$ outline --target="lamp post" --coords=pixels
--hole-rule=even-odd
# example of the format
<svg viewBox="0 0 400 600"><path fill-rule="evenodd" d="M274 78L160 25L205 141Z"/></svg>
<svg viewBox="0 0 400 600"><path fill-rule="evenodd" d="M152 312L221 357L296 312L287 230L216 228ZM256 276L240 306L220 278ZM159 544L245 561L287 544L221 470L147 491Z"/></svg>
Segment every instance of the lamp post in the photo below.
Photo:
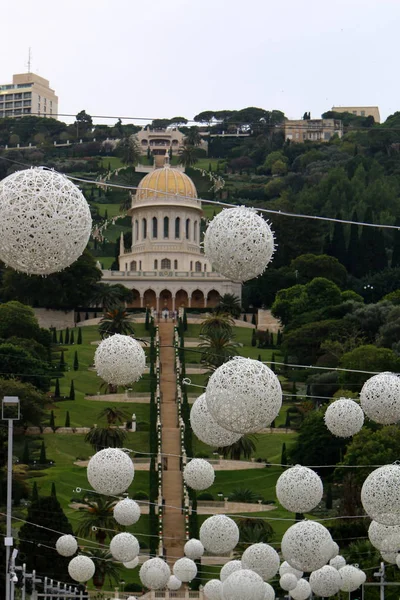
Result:
<svg viewBox="0 0 400 600"><path fill-rule="evenodd" d="M6 547L6 591L5 600L12 600L10 566L11 550L13 546L12 529L12 485L13 431L14 420L20 420L20 402L18 397L12 396L5 396L2 401L2 420L8 420L8 450L7 473L7 500L6 523L6 536L3 541ZM12 587L14 589L14 584Z"/></svg>

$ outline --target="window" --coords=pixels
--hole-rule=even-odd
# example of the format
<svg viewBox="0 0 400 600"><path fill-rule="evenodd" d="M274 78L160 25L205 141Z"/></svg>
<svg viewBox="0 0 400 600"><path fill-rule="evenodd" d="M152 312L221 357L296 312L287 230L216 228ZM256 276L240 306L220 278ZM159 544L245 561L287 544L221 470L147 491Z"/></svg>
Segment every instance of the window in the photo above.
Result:
<svg viewBox="0 0 400 600"><path fill-rule="evenodd" d="M168 238L169 236L169 219L168 217L164 217L164 238Z"/></svg>
<svg viewBox="0 0 400 600"><path fill-rule="evenodd" d="M169 259L165 258L161 260L161 269L170 269L171 267L171 261Z"/></svg>
<svg viewBox="0 0 400 600"><path fill-rule="evenodd" d="M196 261L195 266L195 272L201 272L202 269L200 261Z"/></svg>
<svg viewBox="0 0 400 600"><path fill-rule="evenodd" d="M156 217L153 217L152 222L152 236L155 240L158 236L158 221Z"/></svg>
<svg viewBox="0 0 400 600"><path fill-rule="evenodd" d="M142 238L145 239L147 238L147 220L143 218L142 221Z"/></svg>
<svg viewBox="0 0 400 600"><path fill-rule="evenodd" d="M141 272L142 268L142 261L139 261L139 269Z"/></svg>
<svg viewBox="0 0 400 600"><path fill-rule="evenodd" d="M180 217L177 217L175 220L175 238L178 239L180 238Z"/></svg>
<svg viewBox="0 0 400 600"><path fill-rule="evenodd" d="M174 269L177 270L178 268L178 261L176 260L174 260Z"/></svg>
<svg viewBox="0 0 400 600"><path fill-rule="evenodd" d="M190 261L190 271L193 271L193 261Z"/></svg>
<svg viewBox="0 0 400 600"><path fill-rule="evenodd" d="M365 117L365 112L363 109L361 112L361 116Z"/></svg>
<svg viewBox="0 0 400 600"><path fill-rule="evenodd" d="M31 98L32 94L31 92L25 92L23 95L24 98Z"/></svg>
<svg viewBox="0 0 400 600"><path fill-rule="evenodd" d="M135 241L138 241L139 237L139 224L137 219L135 222Z"/></svg>
<svg viewBox="0 0 400 600"><path fill-rule="evenodd" d="M193 234L193 238L196 243L197 239L197 221L194 222Z"/></svg>
<svg viewBox="0 0 400 600"><path fill-rule="evenodd" d="M190 237L190 219L186 219L186 239L189 239Z"/></svg>
<svg viewBox="0 0 400 600"><path fill-rule="evenodd" d="M207 266L208 265L204 264L204 272L208 271L207 270Z"/></svg>
<svg viewBox="0 0 400 600"><path fill-rule="evenodd" d="M136 271L137 269L137 262L135 261L131 261L130 266L130 270L132 271Z"/></svg>
<svg viewBox="0 0 400 600"><path fill-rule="evenodd" d="M154 269L157 270L158 268L158 261L156 258L154 261Z"/></svg>

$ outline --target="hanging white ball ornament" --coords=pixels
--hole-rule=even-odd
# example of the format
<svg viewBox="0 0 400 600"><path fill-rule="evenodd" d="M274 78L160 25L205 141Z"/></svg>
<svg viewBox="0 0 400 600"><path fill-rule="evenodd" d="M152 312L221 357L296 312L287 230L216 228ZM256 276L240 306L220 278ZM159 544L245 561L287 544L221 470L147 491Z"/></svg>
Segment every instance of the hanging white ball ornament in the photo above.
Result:
<svg viewBox="0 0 400 600"><path fill-rule="evenodd" d="M210 579L205 585L203 589L203 593L207 600L222 600L222 582L218 579Z"/></svg>
<svg viewBox="0 0 400 600"><path fill-rule="evenodd" d="M400 549L400 536L397 534L392 534L383 540L380 546L380 550L382 558L387 562L391 564L396 564L397 557L399 553Z"/></svg>
<svg viewBox="0 0 400 600"><path fill-rule="evenodd" d="M318 570L330 560L332 549L332 539L328 529L319 523L314 521L301 521L291 526L285 533L282 539L281 547L283 556L288 563L295 568L306 572Z"/></svg>
<svg viewBox="0 0 400 600"><path fill-rule="evenodd" d="M382 372L372 377L366 381L360 393L360 400L361 406L364 412L371 420L384 425L394 424L400 421L400 377L396 374L389 372Z"/></svg>
<svg viewBox="0 0 400 600"><path fill-rule="evenodd" d="M68 557L74 555L78 548L77 542L74 536L70 535L62 535L56 542L56 550L61 556Z"/></svg>
<svg viewBox="0 0 400 600"><path fill-rule="evenodd" d="M351 437L360 431L364 422L364 413L360 406L353 400L345 398L339 398L328 406L324 416L325 423L329 431L335 436L343 438Z"/></svg>
<svg viewBox="0 0 400 600"><path fill-rule="evenodd" d="M146 357L143 349L138 341L126 335L115 334L101 341L96 350L94 358L94 365L98 376L105 380L108 383L114 385L126 385L139 380L144 372L146 364Z"/></svg>
<svg viewBox="0 0 400 600"><path fill-rule="evenodd" d="M233 572L223 583L222 586L222 594L223 600L264 600L265 592L265 588L263 579L258 574L253 571L244 569Z"/></svg>
<svg viewBox="0 0 400 600"><path fill-rule="evenodd" d="M164 588L167 584L171 575L170 569L167 563L163 560L159 558L151 558L143 563L139 572L139 576L142 583L146 588L157 590Z"/></svg>
<svg viewBox="0 0 400 600"><path fill-rule="evenodd" d="M332 550L331 559L335 558L339 553L340 549L337 543L333 540L332 541Z"/></svg>
<svg viewBox="0 0 400 600"><path fill-rule="evenodd" d="M302 578L298 580L297 587L289 591L289 595L295 600L306 600L310 597L311 593L311 588L309 582Z"/></svg>
<svg viewBox="0 0 400 600"><path fill-rule="evenodd" d="M361 584L362 579L360 570L358 568L351 565L347 565L338 570L338 572L341 578L341 583L340 590L346 592L352 592L356 590Z"/></svg>
<svg viewBox="0 0 400 600"><path fill-rule="evenodd" d="M204 547L200 540L194 538L190 538L185 544L184 549L184 554L189 558L193 560L198 560L203 556L204 552Z"/></svg>
<svg viewBox="0 0 400 600"><path fill-rule="evenodd" d="M241 560L232 560L228 562L221 568L220 573L220 580L223 582L234 572L242 569L242 565Z"/></svg>
<svg viewBox="0 0 400 600"><path fill-rule="evenodd" d="M224 428L240 433L254 433L270 425L277 416L282 405L282 390L278 379L274 372L261 362L252 359L237 357L218 367L210 378L206 390L206 396L207 406L214 419Z"/></svg>
<svg viewBox="0 0 400 600"><path fill-rule="evenodd" d="M197 568L196 563L192 560L188 558L184 557L179 559L174 563L173 568L173 574L181 581L186 583L192 581L197 574Z"/></svg>
<svg viewBox="0 0 400 600"><path fill-rule="evenodd" d="M396 564L400 569L400 553L396 558Z"/></svg>
<svg viewBox="0 0 400 600"><path fill-rule="evenodd" d="M135 559L138 555L140 550L139 543L136 537L129 533L125 532L117 534L113 537L110 543L110 551L113 557L116 561L123 562L128 562Z"/></svg>
<svg viewBox="0 0 400 600"><path fill-rule="evenodd" d="M280 566L279 571L279 575L282 576L287 573L294 574L298 580L299 579L303 577L303 571L296 569L289 565L288 561L284 561Z"/></svg>
<svg viewBox="0 0 400 600"><path fill-rule="evenodd" d="M171 591L175 591L179 590L182 584L182 580L181 582L175 575L171 575L167 583L167 589Z"/></svg>
<svg viewBox="0 0 400 600"><path fill-rule="evenodd" d="M341 577L337 569L328 565L326 565L321 568L311 573L309 580L310 586L314 594L321 597L329 597L335 595L339 590L342 582Z"/></svg>
<svg viewBox="0 0 400 600"><path fill-rule="evenodd" d="M209 224L204 237L204 249L205 255L210 261L217 272L234 281L243 282L258 276L264 271L271 259L275 248L274 236L267 221L257 214L255 209L240 206L236 208L222 210Z"/></svg>
<svg viewBox="0 0 400 600"><path fill-rule="evenodd" d="M120 524L125 526L129 526L135 524L139 520L140 516L140 508L138 504L133 499L125 498L117 503L114 507L113 511L114 519Z"/></svg>
<svg viewBox="0 0 400 600"><path fill-rule="evenodd" d="M134 475L134 467L131 458L123 451L117 448L106 448L96 453L89 461L87 469L87 477L90 484L94 490L101 494L108 495L118 495L126 491L132 482Z"/></svg>
<svg viewBox="0 0 400 600"><path fill-rule="evenodd" d="M230 552L235 548L239 540L239 530L237 524L230 518L225 515L214 515L214 516L207 518L200 527L200 540L207 551L214 554L218 555Z"/></svg>
<svg viewBox="0 0 400 600"><path fill-rule="evenodd" d="M187 463L183 471L183 477L187 486L195 490L204 490L208 488L213 484L215 477L215 473L211 464L206 460L199 458L194 458Z"/></svg>
<svg viewBox="0 0 400 600"><path fill-rule="evenodd" d="M286 573L280 577L279 585L283 590L288 591L292 590L297 586L298 580L296 576L292 573Z"/></svg>
<svg viewBox="0 0 400 600"><path fill-rule="evenodd" d="M392 464L383 466L372 471L364 481L361 492L361 501L365 511L372 519L386 525L396 525L400 524L400 466L396 464Z"/></svg>
<svg viewBox="0 0 400 600"><path fill-rule="evenodd" d="M242 555L241 561L243 569L248 569L254 571L264 579L262 580L268 580L275 576L279 569L280 563L279 555L274 548L267 544L263 543L255 543L247 548Z"/></svg>
<svg viewBox="0 0 400 600"><path fill-rule="evenodd" d="M93 560L88 557L83 555L80 555L75 557L69 562L68 567L68 572L70 576L73 580L81 583L89 581L94 575L96 569Z"/></svg>
<svg viewBox="0 0 400 600"><path fill-rule="evenodd" d="M375 521L371 521L368 531L368 536L371 543L374 547L380 550L382 542L387 538L393 535L400 535L400 525L395 525L391 526L382 524Z"/></svg>
<svg viewBox="0 0 400 600"><path fill-rule="evenodd" d="M124 562L123 565L125 568L129 569L133 569L137 567L139 563L139 557L136 557L136 558L128 562Z"/></svg>
<svg viewBox="0 0 400 600"><path fill-rule="evenodd" d="M61 271L76 261L86 248L91 233L92 221L88 203L79 188L61 174L40 167L18 171L0 181L0 259L14 269L28 274L45 275Z"/></svg>
<svg viewBox="0 0 400 600"><path fill-rule="evenodd" d="M264 583L264 600L275 600L275 591L274 589L269 583L265 582Z"/></svg>
<svg viewBox="0 0 400 600"><path fill-rule="evenodd" d="M346 560L343 556L339 555L338 555L329 561L329 565L333 567L338 570L344 566L346 565Z"/></svg>
<svg viewBox="0 0 400 600"><path fill-rule="evenodd" d="M239 440L242 434L230 431L220 426L211 415L208 409L206 399L206 395L205 393L196 399L192 406L190 414L190 422L193 432L200 441L212 447L222 447L229 446Z"/></svg>
<svg viewBox="0 0 400 600"><path fill-rule="evenodd" d="M276 483L276 494L279 501L283 507L292 512L299 513L309 512L317 506L322 499L323 491L323 485L321 480L317 473L309 468L297 465L288 469L281 474Z"/></svg>

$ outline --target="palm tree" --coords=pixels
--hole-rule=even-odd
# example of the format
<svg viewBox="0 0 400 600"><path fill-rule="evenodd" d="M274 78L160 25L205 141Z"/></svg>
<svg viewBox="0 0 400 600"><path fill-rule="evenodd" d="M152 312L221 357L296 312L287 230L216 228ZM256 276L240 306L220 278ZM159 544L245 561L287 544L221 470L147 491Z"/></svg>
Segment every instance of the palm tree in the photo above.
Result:
<svg viewBox="0 0 400 600"><path fill-rule="evenodd" d="M85 436L84 441L90 444L96 452L108 447L118 448L123 447L127 435L125 430L114 426L100 427L94 426L93 425Z"/></svg>
<svg viewBox="0 0 400 600"><path fill-rule="evenodd" d="M234 320L230 314L218 313L212 313L205 318L200 327L200 335L207 335L216 330L226 332L232 339L234 336L233 330Z"/></svg>
<svg viewBox="0 0 400 600"><path fill-rule="evenodd" d="M104 338L114 334L133 335L134 334L134 330L132 318L126 310L122 308L114 308L106 312L102 318L99 325L99 331L102 338Z"/></svg>
<svg viewBox="0 0 400 600"><path fill-rule="evenodd" d="M236 296L232 294L228 293L220 297L219 303L215 310L218 313L223 312L221 313L226 313L230 314L234 318L238 318L241 313L241 308L240 299Z"/></svg>
<svg viewBox="0 0 400 600"><path fill-rule="evenodd" d="M196 150L195 146L189 145L184 145L179 151L179 158L178 162L185 167L185 169L194 165L198 162L198 158L196 155Z"/></svg>
<svg viewBox="0 0 400 600"><path fill-rule="evenodd" d="M92 558L96 568L93 578L93 583L97 590L102 589L107 578L110 585L117 583L121 577L121 565L113 561L113 557L109 551L98 548L90 548L92 549L85 548L85 554L91 558Z"/></svg>
<svg viewBox="0 0 400 600"><path fill-rule="evenodd" d="M238 344L234 342L229 332L220 329L211 330L207 335L201 335L201 342L197 347L202 350L201 361L203 363L213 371L229 359L237 354L236 348Z"/></svg>
<svg viewBox="0 0 400 600"><path fill-rule="evenodd" d="M190 127L189 131L185 137L185 143L186 145L195 146L199 146L201 143L201 136L199 132L199 128L195 126L191 126L193 127Z"/></svg>
<svg viewBox="0 0 400 600"><path fill-rule="evenodd" d="M79 509L83 514L77 529L77 535L85 538L94 537L99 545L104 545L107 537L111 538L114 530L121 530L124 528L115 521L113 514L114 507L117 501L104 496L89 492L78 502L82 505Z"/></svg>
<svg viewBox="0 0 400 600"><path fill-rule="evenodd" d="M114 425L118 422L121 423L128 418L127 414L122 410L112 407L107 407L101 411L98 415L98 419L106 418L108 425Z"/></svg>
<svg viewBox="0 0 400 600"><path fill-rule="evenodd" d="M140 148L136 139L134 135L130 135L132 136L122 138L119 143L115 151L115 154L120 157L122 162L129 165L135 165L139 162L141 154Z"/></svg>
<svg viewBox="0 0 400 600"><path fill-rule="evenodd" d="M222 447L217 450L219 454L225 458L229 458L232 460L240 460L242 456L247 459L250 458L256 449L256 443L257 438L253 435L243 435L240 439L229 446Z"/></svg>
<svg viewBox="0 0 400 600"><path fill-rule="evenodd" d="M251 544L263 542L268 542L272 539L274 532L272 527L266 520L259 518L238 517L236 520L239 530L240 536L240 544L238 544L237 549L241 552L247 548Z"/></svg>
<svg viewBox="0 0 400 600"><path fill-rule="evenodd" d="M94 304L96 307L101 306L104 310L108 311L120 305L121 297L121 291L120 289L121 285L112 285L104 283L96 283L92 288L90 300L91 304Z"/></svg>

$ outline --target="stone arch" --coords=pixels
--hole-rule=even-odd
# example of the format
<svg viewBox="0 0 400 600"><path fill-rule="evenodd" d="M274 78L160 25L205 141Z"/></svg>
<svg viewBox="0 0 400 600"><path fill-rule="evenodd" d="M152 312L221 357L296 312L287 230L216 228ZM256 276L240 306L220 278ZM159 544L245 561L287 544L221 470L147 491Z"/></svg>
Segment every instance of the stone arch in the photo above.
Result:
<svg viewBox="0 0 400 600"><path fill-rule="evenodd" d="M176 292L175 301L175 306L177 311L182 306L188 307L189 303L189 298L188 294L185 290L181 289Z"/></svg>
<svg viewBox="0 0 400 600"><path fill-rule="evenodd" d="M207 307L216 307L219 302L220 297L220 293L217 290L213 289L208 292L207 297Z"/></svg>
<svg viewBox="0 0 400 600"><path fill-rule="evenodd" d="M141 308L140 293L137 289L132 288L132 300L128 305L129 307L134 308Z"/></svg>
<svg viewBox="0 0 400 600"><path fill-rule="evenodd" d="M159 306L160 310L167 308L168 310L172 310L173 305L172 298L172 294L170 290L166 289L165 289L160 292L160 299Z"/></svg>
<svg viewBox="0 0 400 600"><path fill-rule="evenodd" d="M138 261L134 260L130 262L129 269L131 271L137 271L137 262Z"/></svg>
<svg viewBox="0 0 400 600"><path fill-rule="evenodd" d="M197 289L192 292L191 299L191 307L194 308L204 308L205 304L204 294L202 290Z"/></svg>
<svg viewBox="0 0 400 600"><path fill-rule="evenodd" d="M157 305L156 293L152 289L148 289L144 292L143 299L143 304L144 308L151 308L156 309Z"/></svg>

